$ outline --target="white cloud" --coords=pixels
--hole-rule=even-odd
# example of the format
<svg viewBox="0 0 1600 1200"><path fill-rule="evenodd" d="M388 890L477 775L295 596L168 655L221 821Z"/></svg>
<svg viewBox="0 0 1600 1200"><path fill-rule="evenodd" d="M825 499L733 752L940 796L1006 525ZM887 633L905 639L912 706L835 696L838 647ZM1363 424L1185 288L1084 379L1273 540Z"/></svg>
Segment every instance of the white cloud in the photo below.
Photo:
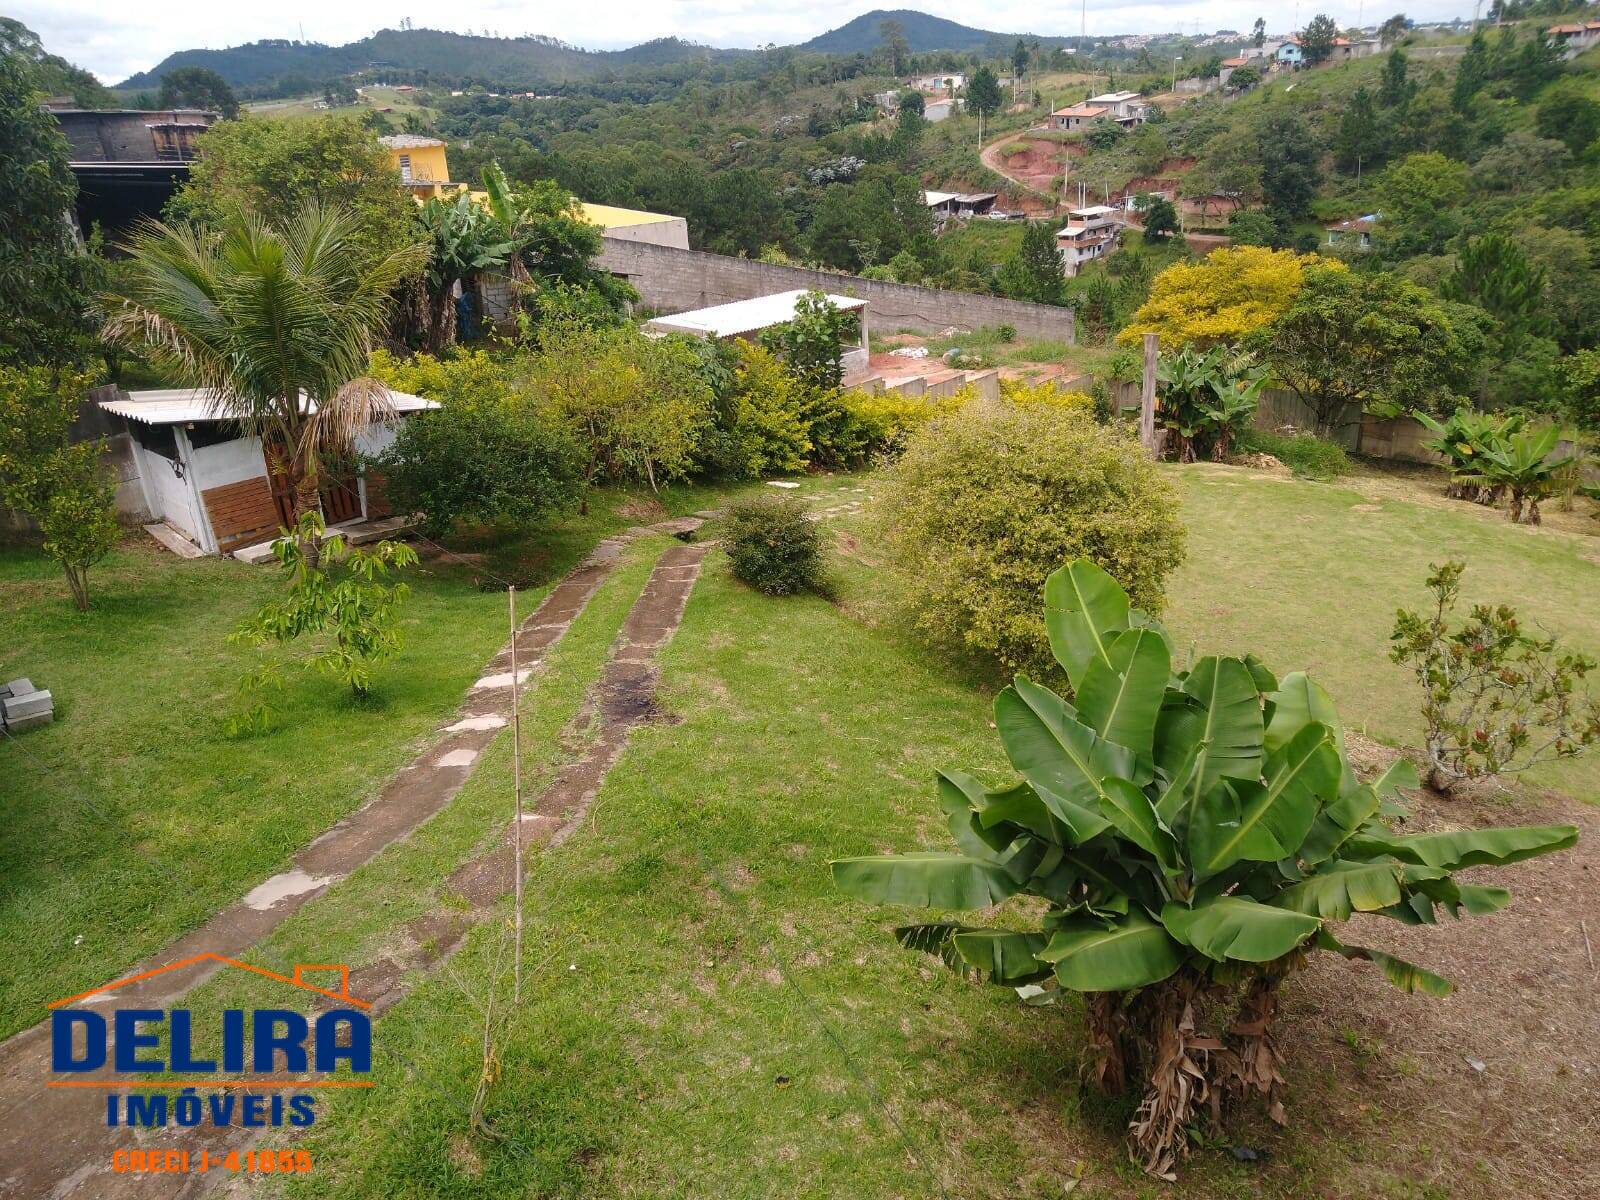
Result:
<svg viewBox="0 0 1600 1200"><path fill-rule="evenodd" d="M115 7L86 0L19 0L11 6L16 17L40 34L47 49L87 68L109 84L153 66L173 51L196 47L219 48L265 38L304 39L334 44L356 40L409 16L418 25L503 35L546 34L589 48L615 48L670 35L723 47L804 41L873 8L872 0L824 0L801 7L779 8L745 0L621 0L593 6L528 6L507 0L457 0L445 10L420 4L409 14L403 4L358 0L332 6L296 0L267 5L232 5L181 0L148 0L140 5ZM1343 23L1376 22L1391 14L1380 0L1299 1L1272 5L1234 1L1124 4L1095 0L1088 5L1087 28L1092 35L1140 32L1247 30L1259 14L1274 31L1285 31L1323 10ZM982 28L1049 35L1075 35L1081 26L1078 3L1026 3L1021 0L997 0L980 9L939 0L916 5L923 11ZM1392 2L1415 19L1449 18L1461 13L1461 0L1426 0L1419 4Z"/></svg>

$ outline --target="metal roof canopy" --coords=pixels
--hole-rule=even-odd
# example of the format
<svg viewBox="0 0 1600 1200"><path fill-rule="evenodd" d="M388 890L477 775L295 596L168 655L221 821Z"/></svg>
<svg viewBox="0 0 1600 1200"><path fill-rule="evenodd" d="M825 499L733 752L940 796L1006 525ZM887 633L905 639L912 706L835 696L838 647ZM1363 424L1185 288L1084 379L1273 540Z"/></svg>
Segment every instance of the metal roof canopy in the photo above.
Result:
<svg viewBox="0 0 1600 1200"><path fill-rule="evenodd" d="M200 389L153 389L127 393L127 398L101 401L100 406L104 411L150 425L169 425L201 422L226 423L236 420L217 408L215 393ZM389 389L390 402L398 412L405 413L440 408L438 403L411 394ZM308 414L316 410L313 402L307 405Z"/></svg>
<svg viewBox="0 0 1600 1200"><path fill-rule="evenodd" d="M646 323L645 329L659 332L679 332L722 338L763 329L790 321L795 317L798 300L809 293L805 290L792 290L770 295L654 318ZM856 311L868 307L865 300L828 293L825 298L842 311Z"/></svg>

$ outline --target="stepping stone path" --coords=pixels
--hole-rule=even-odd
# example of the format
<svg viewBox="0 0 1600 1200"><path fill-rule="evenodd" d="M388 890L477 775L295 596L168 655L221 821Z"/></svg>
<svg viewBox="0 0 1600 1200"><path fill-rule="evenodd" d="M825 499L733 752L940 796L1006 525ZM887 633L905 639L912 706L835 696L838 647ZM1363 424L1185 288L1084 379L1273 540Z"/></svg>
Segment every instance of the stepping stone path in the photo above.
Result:
<svg viewBox="0 0 1600 1200"><path fill-rule="evenodd" d="M455 715L417 757L388 781L379 796L331 827L297 855L289 869L260 883L241 899L124 976L132 976L206 953L238 959L296 911L439 812L458 793L482 753L508 722L511 650L509 641L487 664ZM152 1129L106 1128L99 1095L44 1086L50 1075L49 1023L43 1021L0 1044L0 1199L45 1197L188 1196L217 1188L223 1177L162 1176L159 1189L136 1174L114 1175L109 1169L115 1149L243 1149L265 1131L210 1127ZM635 725L655 716L656 656L676 631L708 545L686 544L665 549L630 612L577 719L590 735L585 752L556 776L525 812L524 848L558 844L579 824ZM510 824L494 849L458 869L439 890L456 899L406 926L402 949L379 962L351 969L347 993L372 1002L374 1016L409 992L418 970L432 967L459 948L466 934L513 885ZM516 635L519 695L619 561L627 541L657 533L686 539L718 510L632 528L602 542L521 624ZM126 985L114 993L118 1007L168 1007L223 967L221 961L208 961Z"/></svg>

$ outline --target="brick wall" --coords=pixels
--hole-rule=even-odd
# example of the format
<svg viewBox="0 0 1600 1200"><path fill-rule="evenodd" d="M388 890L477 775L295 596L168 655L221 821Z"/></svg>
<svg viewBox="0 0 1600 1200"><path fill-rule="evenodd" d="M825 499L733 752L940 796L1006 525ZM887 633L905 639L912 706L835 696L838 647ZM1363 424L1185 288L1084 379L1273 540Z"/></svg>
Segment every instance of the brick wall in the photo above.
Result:
<svg viewBox="0 0 1600 1200"><path fill-rule="evenodd" d="M239 548L266 540L276 535L280 525L280 520L267 477L263 475L208 489L201 493L221 553L227 554Z"/></svg>
<svg viewBox="0 0 1600 1200"><path fill-rule="evenodd" d="M869 327L880 334L905 329L932 334L953 326L969 329L1010 324L1023 336L1073 341L1075 336L1074 314L1070 309L947 290L913 286L701 252L604 237L599 264L613 274L625 276L640 293L641 303L661 313L673 313L796 289L815 289L862 298L870 303Z"/></svg>

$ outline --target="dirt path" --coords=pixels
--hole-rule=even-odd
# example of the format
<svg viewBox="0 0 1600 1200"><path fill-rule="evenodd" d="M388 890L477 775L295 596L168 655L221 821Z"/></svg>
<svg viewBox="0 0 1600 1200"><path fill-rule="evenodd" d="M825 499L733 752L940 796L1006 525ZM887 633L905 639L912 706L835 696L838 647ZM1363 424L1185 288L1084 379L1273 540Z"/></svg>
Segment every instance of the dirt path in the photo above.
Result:
<svg viewBox="0 0 1600 1200"><path fill-rule="evenodd" d="M1006 169L1004 157L998 153L1002 147L1026 138L1026 131L1012 131L981 149L980 160L985 167L1013 183L1030 196L1049 205L1046 213L1053 213L1057 206L1057 198L1027 179Z"/></svg>
<svg viewBox="0 0 1600 1200"><path fill-rule="evenodd" d="M510 642L488 662L455 715L421 754L392 777L378 797L326 831L296 856L290 869L264 881L234 905L127 973L134 976L205 954L239 958L301 907L443 809L459 791L487 746L507 724L508 688L522 690L616 565L628 539L648 533L686 534L702 523L695 517L635 528L603 542L518 626L518 678L512 680ZM165 1144L201 1145L200 1127L135 1134L105 1127L97 1105L75 1089L47 1089L50 1064L49 1023L43 1021L0 1044L0 1197L93 1197L152 1192L149 1180L108 1174L112 1152L119 1148L165 1148ZM593 749L554 781L528 817L533 843L558 835L564 820L577 819L625 743L628 729L653 711L654 653L675 631L705 547L676 545L664 553L617 640L591 705L600 725ZM225 966L219 959L208 959L125 986L115 993L117 1007L168 1007ZM415 962L378 964L351 973L347 995L378 999L377 1012L400 996L399 969L429 965L420 954ZM436 960L456 948L471 921L466 919L448 942L438 929L412 931ZM486 881L510 883L498 850L477 868L484 906L491 900ZM446 886L478 904L465 877ZM190 1182L199 1190L217 1183L197 1178ZM184 1194L158 1185L154 1195Z"/></svg>

